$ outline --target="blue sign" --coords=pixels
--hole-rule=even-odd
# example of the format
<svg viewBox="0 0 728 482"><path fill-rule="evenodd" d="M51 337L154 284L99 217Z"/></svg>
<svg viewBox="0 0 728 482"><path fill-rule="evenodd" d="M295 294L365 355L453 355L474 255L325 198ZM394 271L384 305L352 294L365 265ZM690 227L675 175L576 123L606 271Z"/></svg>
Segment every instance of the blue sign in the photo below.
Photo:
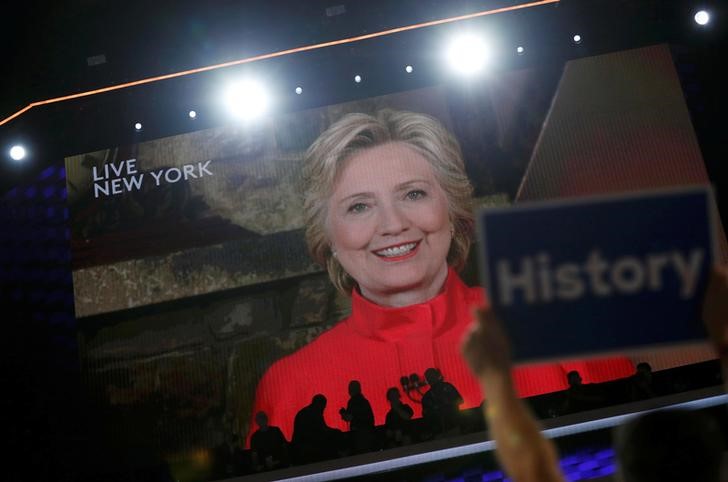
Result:
<svg viewBox="0 0 728 482"><path fill-rule="evenodd" d="M514 361L529 361L574 357L655 345L672 345L706 338L700 316L700 304L715 253L712 194L708 186L680 189L522 204L504 208L486 208L479 212L478 225L481 247L481 278L485 284L492 307L503 321L512 344Z"/></svg>

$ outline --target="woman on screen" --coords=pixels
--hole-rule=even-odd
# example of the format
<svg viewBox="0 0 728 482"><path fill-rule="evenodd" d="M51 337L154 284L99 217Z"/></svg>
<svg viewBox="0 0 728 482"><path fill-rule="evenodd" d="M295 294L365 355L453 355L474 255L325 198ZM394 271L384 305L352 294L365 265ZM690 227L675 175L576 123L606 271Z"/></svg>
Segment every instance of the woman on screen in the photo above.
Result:
<svg viewBox="0 0 728 482"><path fill-rule="evenodd" d="M253 412L263 411L290 438L295 412L307 404L316 392L328 397L330 409L324 414L329 425L347 430L337 411L346 404L349 380L359 380L372 405L377 426L383 424L388 410L386 391L414 373L421 379L428 368L435 368L462 394L462 409L478 406L483 399L477 382L460 356L459 343L471 319L471 308L487 304L482 288L466 286L457 274L467 259L473 235L472 187L466 174L458 142L436 119L422 114L384 110L373 116L359 113L346 115L318 137L307 152L303 167L305 237L312 257L326 268L335 288L351 297L351 315L298 351L273 364L264 375L257 388ZM577 368L585 379L595 383L633 374L633 366L626 358L563 364L551 364L517 368L514 374L519 395L524 397L565 389L567 372ZM418 399L428 388L424 387L411 393ZM421 416L421 405L414 403L415 418Z"/></svg>

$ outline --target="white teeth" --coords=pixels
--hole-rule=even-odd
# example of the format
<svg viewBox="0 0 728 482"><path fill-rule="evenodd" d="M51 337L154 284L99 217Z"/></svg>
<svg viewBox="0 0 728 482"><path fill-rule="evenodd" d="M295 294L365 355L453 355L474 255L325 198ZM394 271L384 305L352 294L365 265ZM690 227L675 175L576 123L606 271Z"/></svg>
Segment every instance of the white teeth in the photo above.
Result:
<svg viewBox="0 0 728 482"><path fill-rule="evenodd" d="M410 243L399 246L385 249L375 252L377 255L385 257L394 257L403 255L409 252L416 247L417 243Z"/></svg>

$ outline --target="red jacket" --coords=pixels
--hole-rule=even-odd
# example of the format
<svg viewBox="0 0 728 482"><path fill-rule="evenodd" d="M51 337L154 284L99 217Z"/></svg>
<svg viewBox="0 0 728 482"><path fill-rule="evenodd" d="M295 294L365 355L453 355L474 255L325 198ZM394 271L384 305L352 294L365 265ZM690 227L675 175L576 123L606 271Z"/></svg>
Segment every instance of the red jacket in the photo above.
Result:
<svg viewBox="0 0 728 482"><path fill-rule="evenodd" d="M400 387L400 378L415 373L423 380L426 368L438 368L446 381L452 383L462 395L464 402L461 409L478 406L483 398L478 384L460 354L460 345L464 332L472 320L470 308L484 305L484 293L480 287L467 287L451 268L442 293L426 302L401 308L381 307L365 299L355 289L352 295L352 314L303 348L273 364L263 376L257 387L253 415L261 410L267 413L270 424L279 427L290 441L295 414L310 402L316 393L324 394L328 401L324 415L328 426L348 431L347 423L340 418L339 409L346 406L349 397L347 389L350 380L360 380L363 395L371 402L376 425L384 424L389 405L385 397L388 387ZM524 397L567 389L566 374L571 369L578 369L585 383L593 383L629 376L635 371L632 364L626 357L609 359L519 367L514 370L514 379L519 396ZM412 406L415 418L421 417L421 405L410 401L403 392L402 400Z"/></svg>

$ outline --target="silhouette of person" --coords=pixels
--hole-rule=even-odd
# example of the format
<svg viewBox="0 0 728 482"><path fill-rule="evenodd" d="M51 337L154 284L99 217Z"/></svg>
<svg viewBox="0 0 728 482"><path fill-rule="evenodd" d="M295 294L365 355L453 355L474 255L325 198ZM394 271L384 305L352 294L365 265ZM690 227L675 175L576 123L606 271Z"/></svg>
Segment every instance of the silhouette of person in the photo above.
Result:
<svg viewBox="0 0 728 482"><path fill-rule="evenodd" d="M602 396L598 395L591 384L583 384L581 376L578 371L573 370L567 373L567 379L569 387L566 391L564 403L562 410L562 414L572 413L596 408L604 401Z"/></svg>
<svg viewBox="0 0 728 482"><path fill-rule="evenodd" d="M343 419L348 422L352 431L374 427L374 418L371 406L368 400L362 394L360 382L356 380L351 380L348 386L348 391L350 398L346 408L341 408L340 413Z"/></svg>
<svg viewBox="0 0 728 482"><path fill-rule="evenodd" d="M650 364L646 362L641 362L637 365L635 374L630 377L630 400L635 401L642 400L654 397L656 394L653 383L652 369Z"/></svg>
<svg viewBox="0 0 728 482"><path fill-rule="evenodd" d="M350 432L352 432L354 448L355 453L366 451L372 448L373 440L374 416L370 402L363 396L360 382L356 380L351 380L348 386L348 392L350 397L346 408L340 408L340 414L343 420L349 422Z"/></svg>
<svg viewBox="0 0 728 482"><path fill-rule="evenodd" d="M386 397L391 409L387 412L385 421L387 445L389 447L404 445L411 443L411 437L408 424L414 413L413 408L402 402L400 392L397 387L392 387L387 390Z"/></svg>
<svg viewBox="0 0 728 482"><path fill-rule="evenodd" d="M617 428L615 436L615 446L622 478L625 482L669 482L690 480L694 482L716 482L721 480L721 461L725 442L718 420L708 413L696 411L669 409L640 415L629 422Z"/></svg>
<svg viewBox="0 0 728 482"><path fill-rule="evenodd" d="M251 437L251 448L254 466L261 470L269 470L288 465L288 444L282 432L278 427L268 425L268 418L265 412L260 411L255 416L255 421L259 428Z"/></svg>
<svg viewBox="0 0 728 482"><path fill-rule="evenodd" d="M315 394L310 404L300 410L295 416L292 443L297 458L296 463L307 463L327 459L335 456L337 443L339 442L337 435L341 433L338 429L334 429L328 426L324 419L324 412L327 402L326 396L319 394Z"/></svg>
<svg viewBox="0 0 728 482"><path fill-rule="evenodd" d="M425 394L422 399L422 406L423 416L428 422L432 431L435 433L446 432L458 426L459 407L463 402L463 398L455 387L450 383L445 381L440 371L435 368L428 368L425 372L425 378L430 386L430 388Z"/></svg>

